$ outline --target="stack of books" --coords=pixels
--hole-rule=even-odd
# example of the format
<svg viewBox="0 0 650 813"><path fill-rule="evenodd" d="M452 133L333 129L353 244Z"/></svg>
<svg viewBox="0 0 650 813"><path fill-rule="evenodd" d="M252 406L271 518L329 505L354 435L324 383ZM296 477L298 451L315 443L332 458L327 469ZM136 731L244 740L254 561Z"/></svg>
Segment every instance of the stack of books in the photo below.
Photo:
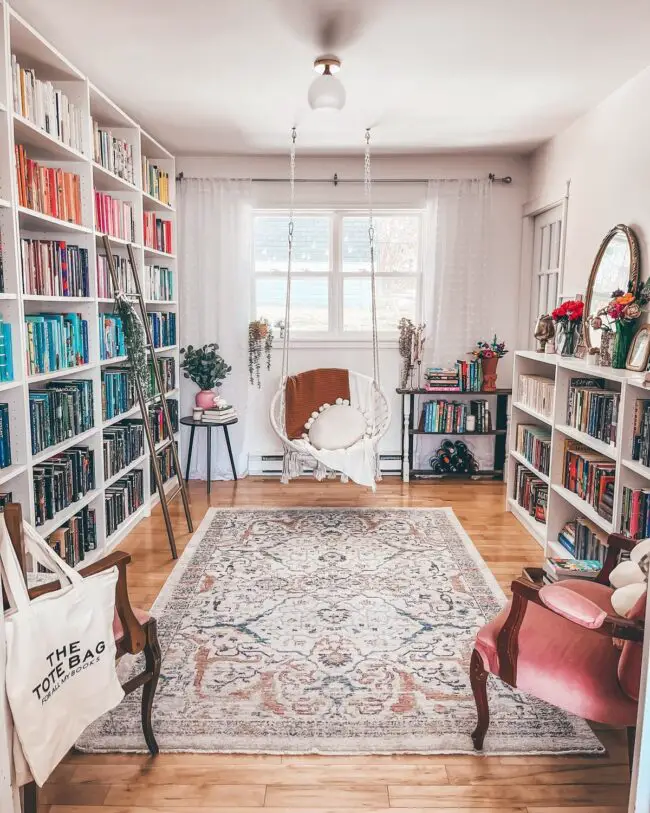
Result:
<svg viewBox="0 0 650 813"><path fill-rule="evenodd" d="M176 313L164 311L149 311L147 314L150 324L154 347L156 348L172 346L176 344Z"/></svg>
<svg viewBox="0 0 650 813"><path fill-rule="evenodd" d="M516 450L540 472L548 476L550 469L551 430L546 428L535 425L519 424L516 428Z"/></svg>
<svg viewBox="0 0 650 813"><path fill-rule="evenodd" d="M157 463L161 474L162 481L166 482L177 474L174 464L174 460L171 443L156 454ZM151 494L155 494L157 489L153 466L153 461L150 465L150 474Z"/></svg>
<svg viewBox="0 0 650 813"><path fill-rule="evenodd" d="M161 394L156 391L156 382L154 372L154 364L157 363L163 386L163 394L174 390L176 386L176 370L175 359L163 356L149 360L149 392L156 396Z"/></svg>
<svg viewBox="0 0 650 813"><path fill-rule="evenodd" d="M79 314L60 314L44 313L25 316L25 325L28 371L29 375L43 374L59 370L70 369L88 363L89 359L88 330L88 322Z"/></svg>
<svg viewBox="0 0 650 813"><path fill-rule="evenodd" d="M132 204L115 198L105 193L95 190L94 194L95 202L95 226L98 231L129 242L134 242L135 236L134 208Z"/></svg>
<svg viewBox="0 0 650 813"><path fill-rule="evenodd" d="M142 421L138 420L120 422L104 430L103 435L103 458L105 479L111 478L135 460L144 454L144 427Z"/></svg>
<svg viewBox="0 0 650 813"><path fill-rule="evenodd" d="M17 59L16 54L11 55L14 111L50 135L79 152L83 152L83 139L84 119L82 110L70 102L66 94L53 86L52 82L37 79L34 70L22 68Z"/></svg>
<svg viewBox="0 0 650 813"><path fill-rule="evenodd" d="M145 299L153 301L172 301L174 298L173 281L173 273L171 269L167 267L155 265L144 265Z"/></svg>
<svg viewBox="0 0 650 813"><path fill-rule="evenodd" d="M172 226L171 221L162 219L156 216L155 212L144 211L144 245L148 247L164 253L172 254Z"/></svg>
<svg viewBox="0 0 650 813"><path fill-rule="evenodd" d="M452 368L430 367L425 372L425 389L431 391L468 392L480 392L482 388L482 367L480 361L475 359L470 361L459 360Z"/></svg>
<svg viewBox="0 0 650 813"><path fill-rule="evenodd" d="M158 403L148 407L149 419L153 437L156 444L168 438L164 418L162 404ZM175 399L166 399L171 423L174 434L178 429L179 424L178 419L178 401Z"/></svg>
<svg viewBox="0 0 650 813"><path fill-rule="evenodd" d="M135 184L133 153L133 148L130 143L113 135L111 130L101 128L97 122L93 119L93 153L94 161L113 174L132 184Z"/></svg>
<svg viewBox="0 0 650 813"><path fill-rule="evenodd" d="M519 377L517 397L519 402L547 418L552 418L554 401L555 385L554 379L546 378L541 376L529 375L522 375Z"/></svg>
<svg viewBox="0 0 650 813"><path fill-rule="evenodd" d="M611 445L615 445L620 397L620 393L604 389L604 379L582 378L572 378L569 387L567 415L567 424Z"/></svg>
<svg viewBox="0 0 650 813"><path fill-rule="evenodd" d="M421 425L422 431L434 433L452 433L461 434L468 431L466 427L467 417L471 415L475 417L475 427L471 433L487 433L491 431L491 421L487 400L474 400L467 402L462 402L441 400L427 401L423 407L422 421Z"/></svg>
<svg viewBox="0 0 650 813"><path fill-rule="evenodd" d="M578 517L577 519L567 522L563 527L558 536L558 541L572 557L581 560L594 560L604 563L607 551L607 537L597 525L582 517Z"/></svg>
<svg viewBox="0 0 650 813"><path fill-rule="evenodd" d="M114 299L114 292L107 258L105 255L97 254L97 275L98 297L106 299ZM125 293L136 293L133 277L129 270L127 258L114 255L114 259L116 272L118 279L118 289Z"/></svg>
<svg viewBox="0 0 650 813"><path fill-rule="evenodd" d="M159 169L156 165L151 163L147 157L142 156L142 178L144 191L151 196L156 198L165 204L170 205L169 182L169 173Z"/></svg>
<svg viewBox="0 0 650 813"><path fill-rule="evenodd" d="M80 180L78 175L61 169L42 165L28 158L24 146L16 144L15 153L19 199L19 205L49 216L79 225L81 225L82 210L81 203Z"/></svg>
<svg viewBox="0 0 650 813"><path fill-rule="evenodd" d="M9 421L9 406L5 403L0 403L0 468L6 468L12 464L11 443Z"/></svg>
<svg viewBox="0 0 650 813"><path fill-rule="evenodd" d="M45 449L69 439L92 428L94 424L93 389L93 382L89 380L77 379L73 380L58 380L49 383L45 389L29 389L29 406L32 454L37 454Z"/></svg>
<svg viewBox="0 0 650 813"><path fill-rule="evenodd" d="M129 410L134 406L137 396L130 369L113 367L102 371L101 376L101 391L103 420L109 420Z"/></svg>
<svg viewBox="0 0 650 813"><path fill-rule="evenodd" d="M100 313L99 318L100 356L101 360L108 360L126 356L125 334L121 317L113 314Z"/></svg>
<svg viewBox="0 0 650 813"><path fill-rule="evenodd" d="M50 534L46 541L50 546L69 566L74 567L85 559L85 554L97 548L97 535L96 514L95 510L85 507L62 526ZM39 572L47 572L47 569L39 564Z"/></svg>
<svg viewBox="0 0 650 813"><path fill-rule="evenodd" d="M33 472L35 523L38 526L53 518L57 513L80 499L95 487L94 451L86 447L73 447L34 467Z"/></svg>
<svg viewBox="0 0 650 813"><path fill-rule="evenodd" d="M105 490L105 505L106 534L109 538L126 519L142 505L144 500L143 481L143 471L136 468L117 481Z"/></svg>
<svg viewBox="0 0 650 813"><path fill-rule="evenodd" d="M622 498L621 521L621 532L634 539L642 539L650 537L650 489L643 489L624 487Z"/></svg>
<svg viewBox="0 0 650 813"><path fill-rule="evenodd" d="M635 404L632 455L632 459L641 463L646 466L650 467L650 400L637 400Z"/></svg>
<svg viewBox="0 0 650 813"><path fill-rule="evenodd" d="M25 294L44 296L75 297L90 297L88 260L88 250L61 240L41 240L21 238L20 243L23 289Z"/></svg>
<svg viewBox="0 0 650 813"><path fill-rule="evenodd" d="M575 441L566 439L564 443L564 459L563 486L591 505L601 517L612 522L615 484L615 462L608 458Z"/></svg>
<svg viewBox="0 0 650 813"><path fill-rule="evenodd" d="M233 406L227 405L221 408L214 408L203 410L202 421L206 423L210 423L221 424L231 422L237 418L237 413Z"/></svg>
<svg viewBox="0 0 650 813"><path fill-rule="evenodd" d="M525 509L530 516L540 523L545 523L548 501L548 485L522 464L517 464L515 472L515 501Z"/></svg>
<svg viewBox="0 0 650 813"><path fill-rule="evenodd" d="M0 315L0 382L14 381L13 349L12 334L12 327L10 323L4 321L2 315Z"/></svg>
<svg viewBox="0 0 650 813"><path fill-rule="evenodd" d="M602 563L597 560L581 560L573 558L555 558L551 557L546 559L544 567L543 566L545 583L553 583L563 581L569 579L581 579L594 581L598 576L602 568Z"/></svg>

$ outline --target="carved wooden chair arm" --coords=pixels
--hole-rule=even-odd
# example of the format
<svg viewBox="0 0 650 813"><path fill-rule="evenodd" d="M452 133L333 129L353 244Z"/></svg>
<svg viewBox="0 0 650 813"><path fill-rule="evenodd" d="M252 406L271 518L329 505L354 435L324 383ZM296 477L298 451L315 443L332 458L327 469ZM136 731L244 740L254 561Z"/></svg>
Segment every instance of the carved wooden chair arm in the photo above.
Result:
<svg viewBox="0 0 650 813"><path fill-rule="evenodd" d="M624 535L615 533L608 536L607 543L607 552L604 564L596 580L600 584L609 584L609 578L612 571L617 564L619 556L621 551L631 551L636 544L636 541Z"/></svg>

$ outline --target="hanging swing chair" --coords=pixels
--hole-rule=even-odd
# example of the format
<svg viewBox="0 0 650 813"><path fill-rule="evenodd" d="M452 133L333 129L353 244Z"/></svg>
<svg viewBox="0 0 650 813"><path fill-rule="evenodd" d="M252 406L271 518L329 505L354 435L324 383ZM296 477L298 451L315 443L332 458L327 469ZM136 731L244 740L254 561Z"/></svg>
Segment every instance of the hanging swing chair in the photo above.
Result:
<svg viewBox="0 0 650 813"><path fill-rule="evenodd" d="M371 190L370 131L366 131L364 179L368 205L368 228L370 267L373 377L340 368L314 369L289 377L289 356L292 258L294 229L296 128L292 132L290 159L290 206L288 232L288 256L282 364L280 387L272 401L270 413L271 425L283 444L283 466L281 482L285 484L311 469L316 480L338 475L343 483L351 480L374 490L376 481L381 480L378 445L390 425L391 414L389 402L380 386L377 324L374 231Z"/></svg>

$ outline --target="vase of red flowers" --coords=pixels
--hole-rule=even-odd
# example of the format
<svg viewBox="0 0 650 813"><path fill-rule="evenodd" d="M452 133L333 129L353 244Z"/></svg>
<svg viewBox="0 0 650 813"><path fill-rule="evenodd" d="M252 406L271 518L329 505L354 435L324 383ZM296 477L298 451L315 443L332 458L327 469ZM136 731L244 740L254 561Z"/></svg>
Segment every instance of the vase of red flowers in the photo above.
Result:
<svg viewBox="0 0 650 813"><path fill-rule="evenodd" d="M482 390L492 392L496 390L497 368L499 359L503 357L507 352L504 342L498 342L496 333L491 342L479 341L474 349L471 353L475 358L480 359L483 381Z"/></svg>
<svg viewBox="0 0 650 813"><path fill-rule="evenodd" d="M582 326L582 322L584 311L584 302L580 300L567 300L554 310L551 315L557 326L557 346L562 356L574 356L578 344Z"/></svg>
<svg viewBox="0 0 650 813"><path fill-rule="evenodd" d="M650 281L648 281L638 293L631 291L624 293L621 289L613 292L611 301L597 312L590 322L595 329L614 332L613 346L611 353L611 367L619 369L625 369L630 346L636 331L637 321L641 315L642 309L650 300Z"/></svg>

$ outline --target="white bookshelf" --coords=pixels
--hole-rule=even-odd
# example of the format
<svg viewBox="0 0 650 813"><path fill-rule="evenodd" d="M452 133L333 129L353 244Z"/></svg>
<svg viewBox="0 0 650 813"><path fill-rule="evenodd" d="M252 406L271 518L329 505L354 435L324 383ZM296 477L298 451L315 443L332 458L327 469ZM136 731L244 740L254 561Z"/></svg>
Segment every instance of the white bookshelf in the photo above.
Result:
<svg viewBox="0 0 650 813"><path fill-rule="evenodd" d="M620 530L623 487L650 488L650 468L632 459L632 447L635 404L636 400L650 400L650 390L642 386L643 374L597 366L590 366L580 359L537 353L533 351L515 352L513 376L513 397L510 419L510 441L506 506L545 550L546 556L569 556L567 552L557 541L559 533L566 522L578 516L582 516L592 521L606 533ZM565 488L562 480L564 440L571 438L612 459L616 465L616 482L612 522L600 516L593 507ZM620 393L616 443L609 444L567 425L567 409L570 380L577 377L590 377L604 379L607 389ZM518 464L523 464L549 484L546 524L539 523L517 504L515 497L515 471ZM521 424L535 425L551 429L550 475L544 476L516 450L517 427ZM550 417L544 416L517 401L519 379L521 375L536 375L555 380L554 402Z"/></svg>
<svg viewBox="0 0 650 813"><path fill-rule="evenodd" d="M87 552L83 565L106 554L142 519L148 515L158 499L151 494L150 455L147 451L117 474L105 481L102 450L103 430L126 418L140 417L139 406L109 420L103 421L101 395L101 373L113 365L125 364L126 359L100 360L98 323L99 313L113 311L113 300L98 297L96 265L98 255L104 253L102 239L94 221L94 190L101 191L134 206L135 232L134 252L148 311L177 311L178 273L175 253L166 253L144 246L143 212L154 210L157 216L172 222L172 249L176 252L175 175L174 157L113 102L4 1L0 0L1 27L0 34L0 227L2 231L5 289L0 295L0 314L12 327L14 381L0 383L0 402L9 404L12 465L0 470L0 492L10 492L22 505L25 518L34 523L33 466L74 445L89 446L95 453L95 488L38 529L46 536L87 505L95 509L97 522L97 551ZM94 428L36 454L32 455L28 395L30 387L46 385L49 381L64 378L92 380L94 401ZM69 297L23 294L20 237L63 240L88 250L90 297ZM24 315L45 312L54 313L79 312L89 323L89 363L75 368L38 375L27 375ZM37 79L54 83L81 110L82 124L81 150L63 143L14 110L11 65L11 54L15 53L22 68L34 68ZM81 225L65 222L19 205L14 149L17 144L23 144L30 159L77 174L80 178L82 218ZM128 472L138 468L143 470L145 504L125 520L111 536L107 536L104 506L105 489ZM132 146L135 183L122 179L94 160L92 120ZM144 264L165 265L171 269L175 293L173 302L151 300L145 285ZM151 196L144 188L141 167L143 155L169 174L170 205ZM179 351L176 345L155 350L155 356L173 357L179 386ZM127 258L126 241L110 237L113 253ZM179 400L177 389L165 395ZM176 482L174 478L166 483L167 490Z"/></svg>

